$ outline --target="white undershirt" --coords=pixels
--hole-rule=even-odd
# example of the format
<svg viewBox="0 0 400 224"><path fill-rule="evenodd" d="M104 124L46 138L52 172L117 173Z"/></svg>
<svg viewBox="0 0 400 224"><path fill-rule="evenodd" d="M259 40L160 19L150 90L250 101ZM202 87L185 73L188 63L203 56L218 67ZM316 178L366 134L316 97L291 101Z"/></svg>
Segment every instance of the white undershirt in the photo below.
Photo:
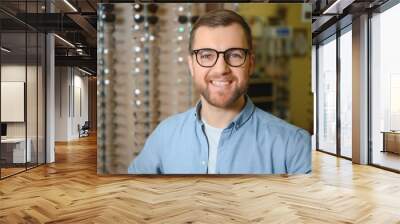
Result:
<svg viewBox="0 0 400 224"><path fill-rule="evenodd" d="M216 172L216 164L218 152L218 146L221 134L223 130L223 128L217 128L213 127L208 124L203 120L205 131L208 141L209 149L208 168L208 173L211 174L215 174Z"/></svg>

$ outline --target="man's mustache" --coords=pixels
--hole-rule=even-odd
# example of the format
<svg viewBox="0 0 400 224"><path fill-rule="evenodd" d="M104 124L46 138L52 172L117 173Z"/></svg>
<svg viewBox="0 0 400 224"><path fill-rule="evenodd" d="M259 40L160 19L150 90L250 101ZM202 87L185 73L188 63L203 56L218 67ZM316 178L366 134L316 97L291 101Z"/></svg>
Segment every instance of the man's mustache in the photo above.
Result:
<svg viewBox="0 0 400 224"><path fill-rule="evenodd" d="M205 79L207 82L214 81L227 81L232 82L230 81L234 81L237 79L233 76L227 76L215 75L213 76L209 76L205 77Z"/></svg>

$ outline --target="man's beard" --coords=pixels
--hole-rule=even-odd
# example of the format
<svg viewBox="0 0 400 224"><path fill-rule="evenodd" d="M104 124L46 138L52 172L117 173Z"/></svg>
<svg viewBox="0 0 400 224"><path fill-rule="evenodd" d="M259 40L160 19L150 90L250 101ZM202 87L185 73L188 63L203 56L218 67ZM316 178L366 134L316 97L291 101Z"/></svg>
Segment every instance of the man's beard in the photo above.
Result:
<svg viewBox="0 0 400 224"><path fill-rule="evenodd" d="M235 85L233 91L225 92L220 92L218 91L211 94L211 92L209 89L209 85L213 85L207 81L206 85L205 87L198 85L200 84L195 83L195 85L197 89L206 101L211 105L220 108L226 108L231 106L235 104L240 97L244 95L247 91L247 89L248 85L246 84L243 86L239 86ZM225 98L221 102L221 97ZM227 94L229 94L229 96L223 96ZM215 96L218 95L220 96Z"/></svg>

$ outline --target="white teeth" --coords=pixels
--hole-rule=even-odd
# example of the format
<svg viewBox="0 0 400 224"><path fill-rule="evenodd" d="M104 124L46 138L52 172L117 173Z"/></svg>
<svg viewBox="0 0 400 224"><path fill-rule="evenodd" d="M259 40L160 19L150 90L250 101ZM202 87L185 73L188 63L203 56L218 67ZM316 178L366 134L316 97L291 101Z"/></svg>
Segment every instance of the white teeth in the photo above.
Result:
<svg viewBox="0 0 400 224"><path fill-rule="evenodd" d="M219 87L225 86L229 85L229 82L227 81L212 81L212 84Z"/></svg>

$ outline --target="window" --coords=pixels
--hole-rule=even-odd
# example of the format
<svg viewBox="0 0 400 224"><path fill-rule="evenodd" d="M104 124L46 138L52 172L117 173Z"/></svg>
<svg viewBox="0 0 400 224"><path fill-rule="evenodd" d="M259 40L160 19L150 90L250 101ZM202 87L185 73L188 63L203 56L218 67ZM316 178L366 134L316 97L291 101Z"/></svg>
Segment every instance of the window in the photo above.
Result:
<svg viewBox="0 0 400 224"><path fill-rule="evenodd" d="M336 83L336 36L331 36L326 42L319 45L318 52L318 99L318 149L324 151L332 153L336 153Z"/></svg>
<svg viewBox="0 0 400 224"><path fill-rule="evenodd" d="M0 88L1 92L0 105L1 114L6 115L1 118L2 127L7 127L2 136L0 147L0 179L4 178L37 166L41 164L45 163L45 60L46 56L45 47L46 41L45 34L33 28L27 26L10 15L0 12L0 17L4 20L10 22L0 24ZM45 1L25 2L21 1L17 4L19 8L21 17L25 13L40 13ZM6 2L1 1L0 6L17 6L12 1ZM15 103L13 111L9 105Z"/></svg>
<svg viewBox="0 0 400 224"><path fill-rule="evenodd" d="M397 43L400 38L400 30L395 28L400 20L400 6L399 4L379 14L375 14L371 19L371 76L371 82L370 117L371 121L372 159L372 164L382 166L393 169L400 170L400 105L399 101L400 91L400 64L398 60L398 52L400 52L400 45Z"/></svg>
<svg viewBox="0 0 400 224"><path fill-rule="evenodd" d="M341 156L352 158L352 37L351 26L349 26L344 29L340 37L340 151Z"/></svg>

